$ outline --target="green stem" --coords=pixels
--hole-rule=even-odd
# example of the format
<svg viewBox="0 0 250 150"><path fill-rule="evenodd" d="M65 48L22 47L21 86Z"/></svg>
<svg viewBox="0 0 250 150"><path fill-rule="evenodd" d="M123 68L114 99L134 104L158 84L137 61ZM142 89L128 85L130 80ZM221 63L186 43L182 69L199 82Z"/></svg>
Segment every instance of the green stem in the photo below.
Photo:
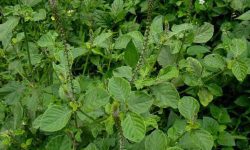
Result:
<svg viewBox="0 0 250 150"><path fill-rule="evenodd" d="M91 51L91 50L93 46L93 34L92 25L91 27L90 25L89 30L90 44L88 48L88 51L86 61L84 65L83 76L85 74L88 64Z"/></svg>
<svg viewBox="0 0 250 150"><path fill-rule="evenodd" d="M82 114L88 118L93 121L97 121L95 119L83 111L84 110L78 109Z"/></svg>
<svg viewBox="0 0 250 150"><path fill-rule="evenodd" d="M24 32L25 40L25 44L28 57L29 67L30 74L32 77L32 81L33 79L32 71L33 69L31 61L31 58L30 51L28 43L28 38L27 34L26 27L24 20L22 18L22 24Z"/></svg>
<svg viewBox="0 0 250 150"><path fill-rule="evenodd" d="M114 106L116 107L113 107L113 118L115 121L115 123L117 130L119 138L119 150L125 150L125 138L123 134L123 131L121 126L121 122L119 114L119 110L118 107Z"/></svg>
<svg viewBox="0 0 250 150"><path fill-rule="evenodd" d="M235 133L239 126L241 122L241 115L237 120L236 125L232 132L233 133Z"/></svg>
<svg viewBox="0 0 250 150"><path fill-rule="evenodd" d="M181 134L178 138L173 141L173 144L176 145L176 141L177 142L185 135L186 131L185 131L182 133Z"/></svg>
<svg viewBox="0 0 250 150"><path fill-rule="evenodd" d="M74 113L74 117L75 125L78 129L79 128L77 120L77 115L75 111Z"/></svg>
<svg viewBox="0 0 250 150"><path fill-rule="evenodd" d="M90 53L91 52L88 52L86 60L84 65L83 76L85 74L88 64Z"/></svg>
<svg viewBox="0 0 250 150"><path fill-rule="evenodd" d="M112 55L110 53L110 58L109 59L107 71L111 70L110 69L110 67L112 59Z"/></svg>
<svg viewBox="0 0 250 150"><path fill-rule="evenodd" d="M248 140L250 139L244 136L238 135L233 135L234 140L235 139L242 140Z"/></svg>

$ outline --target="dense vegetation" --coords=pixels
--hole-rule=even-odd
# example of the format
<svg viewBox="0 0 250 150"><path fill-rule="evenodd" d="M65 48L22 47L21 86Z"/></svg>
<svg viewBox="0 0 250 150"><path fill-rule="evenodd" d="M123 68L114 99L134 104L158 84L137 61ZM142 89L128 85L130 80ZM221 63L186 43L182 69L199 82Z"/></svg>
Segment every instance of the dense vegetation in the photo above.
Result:
<svg viewBox="0 0 250 150"><path fill-rule="evenodd" d="M0 0L0 7L0 149L11 149L86 150L187 150L209 150L213 149L228 150L238 149L245 150L250 149L250 76L250 4L250 0L74 0Z"/></svg>

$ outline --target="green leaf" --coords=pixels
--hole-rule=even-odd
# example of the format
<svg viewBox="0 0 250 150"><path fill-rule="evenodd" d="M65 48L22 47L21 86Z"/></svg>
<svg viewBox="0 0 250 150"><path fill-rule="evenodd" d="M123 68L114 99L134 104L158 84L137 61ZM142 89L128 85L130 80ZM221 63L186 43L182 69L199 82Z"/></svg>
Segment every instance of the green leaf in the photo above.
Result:
<svg viewBox="0 0 250 150"><path fill-rule="evenodd" d="M240 39L232 39L232 40L229 46L229 50L232 54L233 52L234 57L237 57L247 50L247 43L246 39L242 39L244 38Z"/></svg>
<svg viewBox="0 0 250 150"><path fill-rule="evenodd" d="M194 130L190 132L187 132L180 140L180 145L183 149L202 150L212 150L212 149L214 142L213 137L210 133L205 130L200 130L200 129L198 130Z"/></svg>
<svg viewBox="0 0 250 150"><path fill-rule="evenodd" d="M193 25L189 23L182 23L184 24L177 25L173 25L171 29L174 33L175 34L179 34L179 33L184 31L193 29Z"/></svg>
<svg viewBox="0 0 250 150"><path fill-rule="evenodd" d="M194 39L194 43L205 43L211 39L213 35L214 30L214 26L212 24L208 23L205 22L201 27L197 28L194 32L195 36Z"/></svg>
<svg viewBox="0 0 250 150"><path fill-rule="evenodd" d="M160 39L159 36L159 34L163 32L163 16L159 15L161 16L158 16L154 18L150 27L150 34L149 32L150 36L150 42L153 42L158 43Z"/></svg>
<svg viewBox="0 0 250 150"><path fill-rule="evenodd" d="M211 54L206 56L205 55L204 61L205 65L209 67L208 68L218 69L222 70L226 67L226 63L222 56L221 56L217 54Z"/></svg>
<svg viewBox="0 0 250 150"><path fill-rule="evenodd" d="M83 100L83 107L89 110L95 110L107 104L109 101L110 96L109 95L107 91L102 88L98 87L94 87L92 88L87 91Z"/></svg>
<svg viewBox="0 0 250 150"><path fill-rule="evenodd" d="M214 135L218 135L217 134L220 129L220 126L217 121L212 118L208 117L203 117L202 123L202 127L203 129L208 131L210 133Z"/></svg>
<svg viewBox="0 0 250 150"><path fill-rule="evenodd" d="M120 67L119 67L113 70L113 73L114 77L123 77L129 80L130 82L132 79L132 68L128 66L122 66Z"/></svg>
<svg viewBox="0 0 250 150"><path fill-rule="evenodd" d="M40 38L37 42L37 44L41 47L53 47L55 44L56 37L59 35L55 32L50 32L50 31L48 32L40 37Z"/></svg>
<svg viewBox="0 0 250 150"><path fill-rule="evenodd" d="M22 99L23 100L22 104L26 106L29 111L34 112L39 108L39 106L41 98L40 96L41 96L40 90L36 89L32 89L32 90L29 95Z"/></svg>
<svg viewBox="0 0 250 150"><path fill-rule="evenodd" d="M235 146L235 141L233 137L230 133L226 132L223 132L219 134L218 139L219 140L217 140L220 145L227 146Z"/></svg>
<svg viewBox="0 0 250 150"><path fill-rule="evenodd" d="M199 88L198 96L201 104L205 107L211 102L212 102L213 98L213 96L209 90L205 88L201 88L200 90Z"/></svg>
<svg viewBox="0 0 250 150"><path fill-rule="evenodd" d="M106 132L110 135L114 133L113 129L114 130L115 121L113 116L111 115L104 121Z"/></svg>
<svg viewBox="0 0 250 150"><path fill-rule="evenodd" d="M164 68L160 70L158 76L157 75L157 80L163 81L167 81L171 79L176 78L179 76L179 69L178 71L177 67L167 66L169 67Z"/></svg>
<svg viewBox="0 0 250 150"><path fill-rule="evenodd" d="M154 131L148 136L147 137L145 141L145 150L166 150L168 146L168 140L166 134L160 130L156 130Z"/></svg>
<svg viewBox="0 0 250 150"><path fill-rule="evenodd" d="M126 64L127 64L132 67L135 67L139 59L139 55L137 50L133 42L131 41L130 41L127 46L125 52L124 56Z"/></svg>
<svg viewBox="0 0 250 150"><path fill-rule="evenodd" d="M197 117L197 116L200 106L197 100L190 96L185 96L182 98L181 99L178 104L178 109L181 115L188 120L192 122L194 122Z"/></svg>
<svg viewBox="0 0 250 150"><path fill-rule="evenodd" d="M182 48L181 44L182 46L182 41L178 40L174 40L169 44L170 48L172 54L176 54L179 53Z"/></svg>
<svg viewBox="0 0 250 150"><path fill-rule="evenodd" d="M70 119L72 112L72 111L62 106L58 105L51 105L53 106L49 106L49 108L43 113L42 117L38 117L34 122L38 123L41 130L48 132L53 132L58 131L65 127L68 122Z"/></svg>
<svg viewBox="0 0 250 150"><path fill-rule="evenodd" d="M15 17L9 17L7 21L2 24L0 24L0 41L6 40L5 39L9 36L7 35L12 35L12 33L13 29L17 26L19 22L19 18Z"/></svg>
<svg viewBox="0 0 250 150"><path fill-rule="evenodd" d="M1 88L0 89L0 96L4 99L6 104L8 105L12 105L15 104L20 101L20 100L25 93L24 94L25 89L26 89L24 85L18 82L14 81L13 81L6 84Z"/></svg>
<svg viewBox="0 0 250 150"><path fill-rule="evenodd" d="M182 76L183 80L184 78L184 83L189 86L202 86L203 84L201 77L201 76L194 75L191 71L190 73L184 73Z"/></svg>
<svg viewBox="0 0 250 150"><path fill-rule="evenodd" d="M39 54L39 50L37 45L35 43L29 42L28 45L29 43L29 47L31 58L31 64L34 65L39 65L40 61L41 63L42 56L43 55ZM28 58L27 59L28 61Z"/></svg>
<svg viewBox="0 0 250 150"><path fill-rule="evenodd" d="M137 49L139 50L143 48L143 45L144 37L141 32L137 31L133 31L126 34L129 35L132 39L132 40L134 43Z"/></svg>
<svg viewBox="0 0 250 150"><path fill-rule="evenodd" d="M197 147L198 147L202 150L212 150L212 148L214 143L213 136L208 132L204 130L196 130L192 132L191 133L191 138L195 145L197 145Z"/></svg>
<svg viewBox="0 0 250 150"><path fill-rule="evenodd" d="M172 83L166 82L152 87L152 91L154 95L156 98L155 105L159 106L160 107L164 108L168 107L177 108L180 97L178 92Z"/></svg>
<svg viewBox="0 0 250 150"><path fill-rule="evenodd" d="M235 19L237 19L246 21L250 20L250 10L247 11Z"/></svg>
<svg viewBox="0 0 250 150"><path fill-rule="evenodd" d="M168 136L171 140L175 140L174 141L179 139L181 135L184 135L186 131L187 122L185 120L181 119L177 119L179 118L175 119L173 126L169 128L167 132Z"/></svg>
<svg viewBox="0 0 250 150"><path fill-rule="evenodd" d="M75 48L74 48L71 50L73 59L74 59L80 56L85 55L90 51L86 48L84 47L77 47Z"/></svg>
<svg viewBox="0 0 250 150"><path fill-rule="evenodd" d="M188 55L199 55L209 52L209 49L206 47L198 45L196 45L188 47L187 52Z"/></svg>
<svg viewBox="0 0 250 150"><path fill-rule="evenodd" d="M116 49L125 49L130 41L131 41L131 37L128 35L124 35L120 36L116 39L114 47Z"/></svg>
<svg viewBox="0 0 250 150"><path fill-rule="evenodd" d="M216 96L222 96L223 94L222 88L216 84L215 83L211 83L207 85L206 86L211 93Z"/></svg>
<svg viewBox="0 0 250 150"><path fill-rule="evenodd" d="M150 31L152 35L153 34L154 36L154 34L158 34L162 32L163 32L163 16L159 15L161 16L157 16L154 18L150 27Z"/></svg>
<svg viewBox="0 0 250 150"><path fill-rule="evenodd" d="M175 146L174 147L170 147L166 149L168 150L185 150L179 147Z"/></svg>
<svg viewBox="0 0 250 150"><path fill-rule="evenodd" d="M94 143L90 143L87 147L82 150L99 150L97 147Z"/></svg>
<svg viewBox="0 0 250 150"><path fill-rule="evenodd" d="M39 9L37 13L36 11L33 15L33 21L37 21L44 20L46 17L46 10L44 9Z"/></svg>
<svg viewBox="0 0 250 150"><path fill-rule="evenodd" d="M191 57L188 57L187 60L188 66L187 67L187 71L193 73L194 73L194 75L199 77L200 75L201 77L202 71L202 66L200 62L196 59Z"/></svg>
<svg viewBox="0 0 250 150"><path fill-rule="evenodd" d="M243 0L231 0L230 6L235 10L239 11L243 11L245 7L244 2Z"/></svg>
<svg viewBox="0 0 250 150"><path fill-rule="evenodd" d="M171 53L170 47L168 46L163 46L160 51L160 55L159 53L157 60L159 64L163 67L171 65L176 65L177 55Z"/></svg>
<svg viewBox="0 0 250 150"><path fill-rule="evenodd" d="M67 52L69 53L67 54L62 50L59 51L54 54L55 59L59 62L61 63L58 65L61 65L67 68L68 64L68 61L71 68L71 64L72 66L74 59L73 61L73 56L71 51Z"/></svg>
<svg viewBox="0 0 250 150"><path fill-rule="evenodd" d="M111 95L118 100L122 102L125 102L130 94L131 90L131 88L129 82L124 79L120 77L112 77L109 81L108 85L108 89Z"/></svg>
<svg viewBox="0 0 250 150"><path fill-rule="evenodd" d="M114 0L111 6L111 10L113 13L117 13L122 10L124 5L123 0Z"/></svg>
<svg viewBox="0 0 250 150"><path fill-rule="evenodd" d="M5 113L6 109L5 105L1 102L0 103L0 120L2 123L5 119L6 114Z"/></svg>
<svg viewBox="0 0 250 150"><path fill-rule="evenodd" d="M152 127L157 129L158 127L158 123L157 123L159 120L160 119L159 116L155 115L153 115L149 114L145 113L144 112L145 116L144 118L146 127Z"/></svg>
<svg viewBox="0 0 250 150"><path fill-rule="evenodd" d="M34 6L41 2L43 0L21 0L21 2L25 5L33 7Z"/></svg>
<svg viewBox="0 0 250 150"><path fill-rule="evenodd" d="M20 102L16 103L11 107L11 108L13 115L13 127L14 129L18 129L21 128L22 123L23 119L23 117L24 113L23 108Z"/></svg>
<svg viewBox="0 0 250 150"><path fill-rule="evenodd" d="M33 121L32 126L33 128L38 129L40 127L40 123L42 118L42 115L40 115Z"/></svg>
<svg viewBox="0 0 250 150"><path fill-rule="evenodd" d="M124 136L128 139L134 142L139 142L144 138L146 131L146 126L144 121L142 117L141 116L134 113L128 113L126 117L121 123Z"/></svg>
<svg viewBox="0 0 250 150"><path fill-rule="evenodd" d="M70 150L72 147L72 142L70 138L68 136L64 135L58 135L50 139L47 145L46 146L46 150Z"/></svg>
<svg viewBox="0 0 250 150"><path fill-rule="evenodd" d="M218 119L216 120L220 123L230 123L231 121L230 117L226 109L225 108L221 108L214 105L212 105L208 108L210 108L210 112L215 119Z"/></svg>
<svg viewBox="0 0 250 150"><path fill-rule="evenodd" d="M66 66L61 64L57 65L53 62L53 68L54 70L57 74L59 79L64 83L67 81L68 73L66 67Z"/></svg>
<svg viewBox="0 0 250 150"><path fill-rule="evenodd" d="M245 63L246 62L243 62L238 60L234 60L236 61L233 61L232 68L232 72L237 79L237 80L242 81L244 80L247 75L248 67Z"/></svg>
<svg viewBox="0 0 250 150"><path fill-rule="evenodd" d="M120 21L125 17L126 13L123 8L124 7L124 3L123 0L114 0L111 6L111 13L112 15L115 20L115 22L119 22Z"/></svg>
<svg viewBox="0 0 250 150"><path fill-rule="evenodd" d="M96 37L93 42L94 45L100 47L104 48L108 48L108 45L109 47L107 40L108 42L108 40L112 35L112 33L102 33Z"/></svg>
<svg viewBox="0 0 250 150"><path fill-rule="evenodd" d="M131 111L139 114L144 113L149 111L149 109L153 103L153 99L147 94L143 92L135 91L137 92L132 92L129 97L128 100L128 107L130 111L131 109Z"/></svg>
<svg viewBox="0 0 250 150"><path fill-rule="evenodd" d="M26 75L25 74L23 67L23 65L21 61L19 60L15 60L11 62L10 61L8 68L9 71L13 73L11 74L18 74L22 76Z"/></svg>
<svg viewBox="0 0 250 150"><path fill-rule="evenodd" d="M249 107L250 105L248 96L244 95L239 96L234 102L236 105L243 107Z"/></svg>

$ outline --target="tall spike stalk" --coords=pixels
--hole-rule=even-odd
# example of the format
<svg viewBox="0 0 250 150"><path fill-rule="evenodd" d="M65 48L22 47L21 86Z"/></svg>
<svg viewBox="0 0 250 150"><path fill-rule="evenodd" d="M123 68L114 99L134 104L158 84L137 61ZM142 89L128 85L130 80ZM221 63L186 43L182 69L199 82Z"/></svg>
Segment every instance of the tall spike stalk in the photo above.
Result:
<svg viewBox="0 0 250 150"><path fill-rule="evenodd" d="M66 56L67 64L68 75L67 79L69 79L70 87L70 91L72 91L68 94L70 94L70 99L71 101L75 101L74 90L73 81L73 77L72 73L71 68L69 57L69 51L66 39L66 33L60 18L58 14L57 5L57 0L49 0L53 16L55 18L56 26L57 31L58 29L59 34L64 46L64 55Z"/></svg>
<svg viewBox="0 0 250 150"><path fill-rule="evenodd" d="M71 69L69 54L69 50L67 44L66 37L66 33L60 18L58 14L57 5L57 0L49 0L52 12L55 19L56 25L56 29L58 30L59 34L64 46L64 55L66 56L67 66L67 72L68 70L67 77L68 81L69 79L70 88L69 97L70 101L75 101L74 89L73 82L73 77ZM77 148L77 142L74 136L73 137L73 150L76 150ZM76 112L74 112L75 126L77 128L78 128L77 117Z"/></svg>
<svg viewBox="0 0 250 150"><path fill-rule="evenodd" d="M152 19L152 15L154 3L154 0L148 0L148 7L147 14L146 27L144 37L143 48L140 55L139 59L135 68L133 72L132 78L131 82L133 82L138 74L139 71L144 63L145 55L148 49L149 36L150 28L150 24Z"/></svg>

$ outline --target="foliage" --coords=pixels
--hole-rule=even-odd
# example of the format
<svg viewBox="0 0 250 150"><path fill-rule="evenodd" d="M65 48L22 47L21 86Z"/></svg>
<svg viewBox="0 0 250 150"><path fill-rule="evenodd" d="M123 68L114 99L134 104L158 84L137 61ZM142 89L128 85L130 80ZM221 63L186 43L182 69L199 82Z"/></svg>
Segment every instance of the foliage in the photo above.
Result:
<svg viewBox="0 0 250 150"><path fill-rule="evenodd" d="M178 150L187 149L194 150L199 149L203 150L220 149L224 150L239 149L249 149L250 126L250 105L249 101L250 87L249 81L250 67L250 2L246 0L196 0L192 1L184 0L163 0L159 1L147 0L70 0L66 1L48 0L0 0L0 129L0 149L6 149L97 150L119 149L138 150Z"/></svg>

